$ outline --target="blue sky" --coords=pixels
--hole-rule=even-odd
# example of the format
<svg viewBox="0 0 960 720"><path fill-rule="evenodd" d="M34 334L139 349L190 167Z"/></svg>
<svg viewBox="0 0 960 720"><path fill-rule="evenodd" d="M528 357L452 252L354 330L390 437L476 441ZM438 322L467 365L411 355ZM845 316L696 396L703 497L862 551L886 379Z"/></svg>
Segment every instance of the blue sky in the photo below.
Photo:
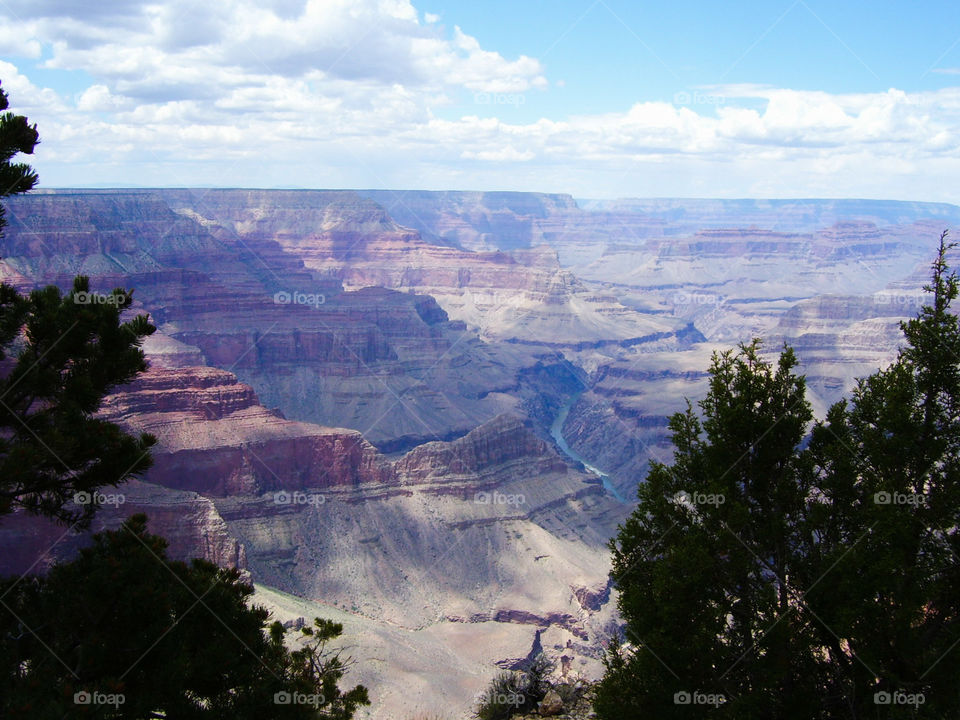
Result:
<svg viewBox="0 0 960 720"><path fill-rule="evenodd" d="M624 0L488 0L478 3L431 0L223 0L207 4L186 0L101 0L95 4L58 0L7 0L0 5L0 77L16 108L38 123L43 142L33 160L45 186L144 186L361 187L536 190L571 193L578 197L659 196L764 197L875 197L960 202L960 3L786 1L641 3Z"/></svg>
<svg viewBox="0 0 960 720"><path fill-rule="evenodd" d="M960 3L938 2L923 3L830 1L713 3L684 1L659 3L606 0L602 2L553 1L458 3L430 1L417 4L425 11L438 14L444 23L461 25L505 55L528 54L541 60L552 82L563 81L563 92L552 92L528 98L527 113L615 112L638 101L671 100L675 93L704 86L747 83L835 93L882 92L894 87L906 90L933 90L957 84L957 77L931 71L935 68L960 68Z"/></svg>

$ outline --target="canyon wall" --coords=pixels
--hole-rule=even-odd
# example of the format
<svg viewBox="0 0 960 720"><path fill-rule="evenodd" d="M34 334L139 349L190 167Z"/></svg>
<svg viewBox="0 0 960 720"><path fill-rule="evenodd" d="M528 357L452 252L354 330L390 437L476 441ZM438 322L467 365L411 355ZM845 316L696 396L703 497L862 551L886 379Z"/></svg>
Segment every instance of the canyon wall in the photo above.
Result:
<svg viewBox="0 0 960 720"><path fill-rule="evenodd" d="M144 478L110 490L91 531L116 526L132 512L147 512L152 530L168 537L174 558L199 556L244 570L279 614L322 610L356 630L370 679L385 690L374 715L390 717L387 698L418 708L401 694L405 679L424 694L427 709L440 700L465 708L496 666L511 667L537 646L571 657L575 669L595 676L603 644L616 627L605 543L631 508L608 492L598 477L557 450L549 431L560 409L570 408L561 431L567 443L630 500L652 459L670 460L668 417L703 396L711 354L760 335L772 355L786 342L796 347L819 416L861 376L892 360L899 340L898 322L916 313L939 231L960 217L955 206L871 201L574 200L565 195L391 191L156 190L54 191L12 199L0 251L0 279L24 291L50 282L67 289L77 273L87 274L98 293L120 286L135 288L135 312L148 312L159 331L144 343L151 370L106 398L99 413L131 430L156 434L155 464ZM90 536L18 514L0 521L3 572L19 574L71 556ZM423 655L448 657L450 673L427 680ZM391 639L390 668L377 661L383 640Z"/></svg>

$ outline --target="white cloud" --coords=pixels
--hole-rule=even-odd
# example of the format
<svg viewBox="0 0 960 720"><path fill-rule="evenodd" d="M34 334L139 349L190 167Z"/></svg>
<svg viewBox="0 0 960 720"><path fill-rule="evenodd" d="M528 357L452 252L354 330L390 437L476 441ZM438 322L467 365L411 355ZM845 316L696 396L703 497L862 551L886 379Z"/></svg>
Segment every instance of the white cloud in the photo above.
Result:
<svg viewBox="0 0 960 720"><path fill-rule="evenodd" d="M23 32L23 28L5 18L0 18L0 56L11 57L22 57L34 59L41 57L42 53L42 45L40 41L31 35Z"/></svg>
<svg viewBox="0 0 960 720"><path fill-rule="evenodd" d="M171 100L196 97L203 83L209 95L228 90L218 82L230 75L301 78L310 73L322 73L326 78L369 82L396 83L425 88L464 87L472 90L517 91L546 86L540 62L525 56L512 60L482 48L477 40L456 29L452 38L444 37L442 28L421 24L410 0L306 0L298 3L287 0L219 0L215 3L199 3L194 0L155 0L151 2L97 3L97 12L81 12L64 1L46 0L33 8L15 0L13 8L0 4L0 23L19 18L21 43L35 55L39 42L51 47L54 55L45 63L52 68L85 71L117 93L143 100Z"/></svg>
<svg viewBox="0 0 960 720"><path fill-rule="evenodd" d="M113 112L131 106L129 101L113 95L105 85L98 84L88 87L78 98L76 104L77 110L84 112Z"/></svg>
<svg viewBox="0 0 960 720"><path fill-rule="evenodd" d="M535 155L531 150L520 151L512 146L507 146L500 149L491 151L479 150L466 150L460 155L465 159L470 159L493 162L507 162L528 161L533 159Z"/></svg>
<svg viewBox="0 0 960 720"><path fill-rule="evenodd" d="M68 111L68 108L56 92L48 88L41 88L33 84L28 77L20 73L15 64L0 60L0 82L10 98L11 110L16 110L20 113L31 113L35 115L47 117Z"/></svg>
<svg viewBox="0 0 960 720"><path fill-rule="evenodd" d="M550 92L542 64L532 56L504 57L458 26L449 34L430 13L420 18L410 0L225 0L205 4L187 0L110 0L82 6L69 0L9 0L0 6L0 34L15 56L38 57L38 47L46 48L48 67L82 71L95 80L69 99L35 84L11 62L0 62L0 77L16 108L40 126L42 143L33 162L46 185L87 183L438 187L563 190L583 195L762 195L897 196L949 200L960 171L960 90L834 94L755 85L732 85L679 93L674 103L642 101L615 113L525 120L537 92ZM487 99L482 110L496 117L437 115L463 96Z"/></svg>

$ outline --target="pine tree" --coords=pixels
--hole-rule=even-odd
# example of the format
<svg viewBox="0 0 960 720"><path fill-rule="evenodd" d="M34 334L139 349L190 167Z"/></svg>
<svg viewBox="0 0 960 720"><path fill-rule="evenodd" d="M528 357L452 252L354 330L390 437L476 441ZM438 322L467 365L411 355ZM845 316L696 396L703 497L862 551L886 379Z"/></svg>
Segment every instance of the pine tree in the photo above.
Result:
<svg viewBox="0 0 960 720"><path fill-rule="evenodd" d="M109 295L91 292L88 278L80 276L66 295L53 285L21 297L15 288L0 283L0 516L20 509L86 527L96 510L100 487L114 486L150 467L149 449L156 440L147 434L132 438L115 425L94 417L102 399L114 387L129 381L148 367L139 343L156 330L142 314L121 323L121 316L132 305L132 292L116 288ZM28 165L10 162L17 152L31 153L38 142L36 127L29 125L26 118L9 112L0 116L0 197L28 191L37 183L37 175ZM0 110L8 108L7 95L0 89ZM0 230L4 211L0 205Z"/></svg>
<svg viewBox="0 0 960 720"><path fill-rule="evenodd" d="M10 162L19 153L32 154L39 141L39 136L35 125L29 125L27 118L10 112L4 112L0 117L0 197L27 192L35 186L38 180L36 172L27 164ZM0 87L0 111L6 111L9 106L8 96ZM5 221L5 209L0 204L0 230L1 232Z"/></svg>
<svg viewBox="0 0 960 720"><path fill-rule="evenodd" d="M15 578L0 583L0 596L6 609L0 613L0 717L34 719L74 717L262 720L330 718L349 720L359 706L370 704L363 685L344 691L338 687L345 665L339 653L328 649L343 630L338 624L318 620L298 650L288 650L286 632L278 623L268 624L268 611L249 602L254 589L240 579L240 572L197 559L188 564L167 559L165 540L146 531L146 517L136 514L118 530L101 533L75 560L55 566L46 577Z"/></svg>

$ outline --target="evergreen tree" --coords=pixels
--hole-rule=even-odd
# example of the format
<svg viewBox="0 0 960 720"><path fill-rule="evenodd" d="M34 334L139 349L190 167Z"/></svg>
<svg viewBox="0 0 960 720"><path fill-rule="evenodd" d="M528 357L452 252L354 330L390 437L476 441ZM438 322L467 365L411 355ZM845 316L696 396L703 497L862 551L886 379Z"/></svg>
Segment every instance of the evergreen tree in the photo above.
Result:
<svg viewBox="0 0 960 720"><path fill-rule="evenodd" d="M639 492L640 504L613 541L613 565L629 646L613 643L595 706L601 718L686 717L708 714L719 718L950 718L960 716L960 537L960 323L949 307L958 294L958 277L949 271L944 234L927 290L933 301L902 326L906 343L892 366L858 382L850 400L835 404L802 445L811 415L793 353L787 348L774 368L757 357L757 343L714 358L702 422L690 407L670 420L676 452L672 467L655 463Z"/></svg>
<svg viewBox="0 0 960 720"><path fill-rule="evenodd" d="M640 503L613 543L613 571L631 650L615 645L608 656L608 671L599 689L596 706L601 718L688 717L705 714L731 718L813 717L821 670L802 616L798 615L794 583L802 557L799 533L810 474L797 450L813 414L805 398L805 381L793 373L797 361L791 349L785 349L775 366L760 358L758 340L733 352L714 354L707 397L701 402L702 421L690 406L670 420L675 450L673 466L655 463L638 491Z"/></svg>
<svg viewBox="0 0 960 720"><path fill-rule="evenodd" d="M293 651L287 650L285 632L277 622L268 627L266 609L248 604L254 589L241 581L238 570L227 570L197 559L188 564L167 560L164 539L146 533L146 518L140 514L129 519L121 529L95 535L92 547L82 550L78 559L54 567L47 576L0 582L0 595L8 611L0 613L0 716L7 718L156 718L240 720L330 718L349 720L359 706L369 704L366 690L361 685L342 692L338 685L347 664L327 646L341 634L342 626L321 619L304 636L305 644Z"/></svg>
<svg viewBox="0 0 960 720"><path fill-rule="evenodd" d="M951 246L942 235L930 285L924 287L932 299L915 318L902 325L906 343L893 365L859 382L850 401L831 407L827 422L815 429L810 449L822 477L816 523L823 537L815 564L830 569L830 579L807 597L821 618L839 670L838 681L850 717L873 717L879 708L884 717L960 717L960 650L960 403L960 326L950 307L958 292L958 282L945 257Z"/></svg>
<svg viewBox="0 0 960 720"><path fill-rule="evenodd" d="M151 464L149 449L156 441L151 435L130 436L113 423L94 417L103 397L115 386L129 381L147 368L140 342L155 330L144 314L121 323L120 316L132 303L132 293L118 288L109 295L92 294L86 277L77 277L72 291L64 295L54 285L31 292L28 298L21 297L13 288L0 284L0 400L0 516L18 507L65 522L86 526L96 510L100 488L119 485L131 476L144 472Z"/></svg>
<svg viewBox="0 0 960 720"><path fill-rule="evenodd" d="M27 118L10 112L4 112L0 117L0 197L27 192L35 186L38 180L38 176L29 165L22 163L14 163L10 161L19 153L32 154L39 141L39 136L35 125L29 125ZM8 96L0 87L0 111L6 111L9 106ZM0 204L0 231L5 221L5 209Z"/></svg>
<svg viewBox="0 0 960 720"><path fill-rule="evenodd" d="M130 381L147 366L139 343L156 330L142 314L121 323L121 316L132 304L132 293L118 288L108 295L90 292L88 278L76 277L72 291L64 295L53 285L23 297L12 287L0 283L0 516L21 508L68 523L89 524L102 486L115 486L150 466L149 448L156 442L150 435L128 436L117 425L93 418L103 397L115 386ZM38 141L37 130L23 117L9 112L0 116L0 197L26 192L35 185L38 175L27 165L10 161L18 152L31 153ZM8 107L7 95L0 89L0 111ZM3 224L3 209L0 205L0 230Z"/></svg>

